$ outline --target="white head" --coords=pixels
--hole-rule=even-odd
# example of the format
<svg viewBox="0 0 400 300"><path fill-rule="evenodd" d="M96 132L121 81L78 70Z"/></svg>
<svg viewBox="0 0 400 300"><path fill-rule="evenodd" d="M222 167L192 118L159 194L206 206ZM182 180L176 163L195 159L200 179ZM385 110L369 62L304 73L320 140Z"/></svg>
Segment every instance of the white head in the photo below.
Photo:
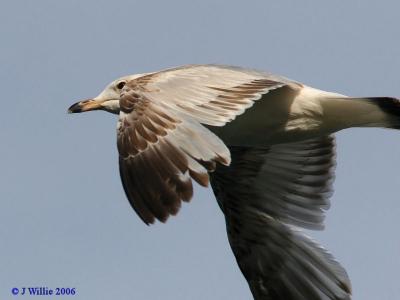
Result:
<svg viewBox="0 0 400 300"><path fill-rule="evenodd" d="M130 75L122 77L112 82L96 97L80 101L70 106L67 113L77 113L95 110L102 110L119 115L120 107L119 103L121 91L127 82L143 75L144 74L137 74L135 75Z"/></svg>

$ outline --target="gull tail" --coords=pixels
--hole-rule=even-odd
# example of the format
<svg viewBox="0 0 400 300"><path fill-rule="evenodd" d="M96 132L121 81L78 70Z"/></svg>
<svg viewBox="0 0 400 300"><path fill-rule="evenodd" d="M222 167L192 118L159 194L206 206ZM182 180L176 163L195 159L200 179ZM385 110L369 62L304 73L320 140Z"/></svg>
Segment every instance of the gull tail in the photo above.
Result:
<svg viewBox="0 0 400 300"><path fill-rule="evenodd" d="M382 111L385 115L386 117L386 121L383 127L396 129L400 129L400 99L388 97L373 97L371 98L367 98L367 101L369 101Z"/></svg>
<svg viewBox="0 0 400 300"><path fill-rule="evenodd" d="M358 97L342 97L328 97L321 102L324 113L325 125L329 129L334 129L334 131L346 128L355 127L374 127L400 129L400 99L389 97L367 97L359 98Z"/></svg>

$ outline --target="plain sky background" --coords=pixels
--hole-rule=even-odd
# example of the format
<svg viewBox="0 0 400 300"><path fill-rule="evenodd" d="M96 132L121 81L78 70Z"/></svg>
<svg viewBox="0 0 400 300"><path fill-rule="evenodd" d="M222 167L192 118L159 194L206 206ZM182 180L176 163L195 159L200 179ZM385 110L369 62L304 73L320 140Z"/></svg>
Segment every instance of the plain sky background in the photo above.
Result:
<svg viewBox="0 0 400 300"><path fill-rule="evenodd" d="M358 96L400 96L400 50L399 1L205 1L47 1L3 1L0 5L0 72L1 84L0 135L0 299L24 298L11 295L11 288L28 286L75 287L78 295L53 299L147 299L151 300L224 299L252 299L249 289L237 266L227 241L223 217L210 190L197 187L194 199L165 224L146 227L134 213L126 199L119 179L115 131L116 116L102 112L68 116L66 109L75 101L97 95L111 80L126 74L147 72L188 63L218 63L244 66L277 73L322 89ZM310 234L334 254L347 270L352 281L355 300L399 299L400 287L399 185L400 181L400 132L376 129L352 129L338 134L338 167L332 206L328 213L325 231Z"/></svg>

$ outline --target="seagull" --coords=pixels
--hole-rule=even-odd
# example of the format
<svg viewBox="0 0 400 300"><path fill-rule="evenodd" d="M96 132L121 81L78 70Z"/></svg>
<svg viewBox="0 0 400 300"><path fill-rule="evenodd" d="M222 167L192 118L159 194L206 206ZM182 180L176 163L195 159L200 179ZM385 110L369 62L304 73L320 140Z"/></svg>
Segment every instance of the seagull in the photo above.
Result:
<svg viewBox="0 0 400 300"><path fill-rule="evenodd" d="M329 252L303 233L302 229L323 230L325 211L329 209L335 166L335 132L352 127L367 127L400 128L400 99L388 97L350 97L317 89L281 76L243 68L219 65L188 65L155 72L125 76L110 83L97 97L77 102L68 109L69 113L103 110L118 115L117 136L120 176L128 201L144 223L165 222L169 216L178 214L182 201L187 202L193 197L192 180L205 187L211 184L219 206L224 214L229 242L238 264L256 300L292 300L351 299L351 285L346 271Z"/></svg>

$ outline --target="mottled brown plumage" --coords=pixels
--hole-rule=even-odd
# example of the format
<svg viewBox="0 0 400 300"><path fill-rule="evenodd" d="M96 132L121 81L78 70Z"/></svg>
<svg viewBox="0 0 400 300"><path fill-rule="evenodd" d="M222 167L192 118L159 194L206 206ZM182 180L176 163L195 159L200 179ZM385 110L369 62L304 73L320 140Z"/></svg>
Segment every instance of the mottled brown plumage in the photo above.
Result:
<svg viewBox="0 0 400 300"><path fill-rule="evenodd" d="M199 131L190 128L201 124L187 121L187 114L199 112L204 116L219 117L229 119L242 110L241 105L245 105L252 99L257 98L268 89L280 87L284 83L263 79L254 79L242 84L235 85L230 88L220 88L216 86L209 86L210 93L216 93L210 101L187 105L177 102L176 107L181 109L181 112L168 111L160 104L150 100L147 94L159 90L150 85L160 75L156 73L134 79L127 82L121 92L120 101L120 109L122 113L118 128L117 143L120 156L119 161L123 185L127 196L134 209L146 223L153 223L155 219L165 222L169 215L175 215L179 209L181 201L189 201L193 193L191 178L203 186L208 186L208 172L214 171L217 162L225 165L229 162L228 158L215 151L210 157L200 154L209 152L208 148L212 148L207 137L213 134L207 130L202 130L203 136L199 135ZM177 139L184 139L188 143L192 144L191 150L181 147ZM147 182L144 178L152 179Z"/></svg>

